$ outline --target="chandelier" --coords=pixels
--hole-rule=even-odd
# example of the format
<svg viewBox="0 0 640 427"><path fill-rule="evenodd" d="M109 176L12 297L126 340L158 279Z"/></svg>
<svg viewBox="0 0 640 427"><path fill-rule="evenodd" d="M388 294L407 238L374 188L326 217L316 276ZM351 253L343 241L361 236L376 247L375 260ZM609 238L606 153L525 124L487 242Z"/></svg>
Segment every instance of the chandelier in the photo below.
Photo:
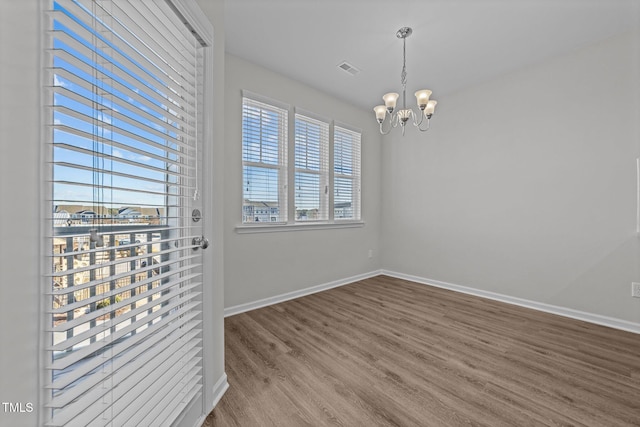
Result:
<svg viewBox="0 0 640 427"><path fill-rule="evenodd" d="M406 64L406 38L412 34L412 29L409 27L403 27L397 31L396 36L403 40L403 65L401 74L402 94L402 109L396 111L396 106L399 95L398 93L387 93L382 97L386 105L379 105L374 108L377 120L380 126L380 131L384 136L400 124L403 136L405 131L405 126L410 119L415 127L423 132L429 130L430 120L434 112L437 101L428 99L432 95L432 90L418 90L415 94L420 113L416 113L413 109L406 107L406 83L407 79ZM388 112L389 117L388 124L388 130L384 131L382 127ZM426 124L424 128L423 125L426 117Z"/></svg>

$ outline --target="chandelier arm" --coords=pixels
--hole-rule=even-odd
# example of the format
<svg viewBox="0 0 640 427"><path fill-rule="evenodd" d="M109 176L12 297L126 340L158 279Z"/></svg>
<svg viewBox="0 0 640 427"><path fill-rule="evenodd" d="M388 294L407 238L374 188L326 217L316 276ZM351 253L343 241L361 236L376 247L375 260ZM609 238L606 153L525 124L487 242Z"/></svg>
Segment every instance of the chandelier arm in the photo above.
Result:
<svg viewBox="0 0 640 427"><path fill-rule="evenodd" d="M392 128L393 128L397 127L400 121L399 118L398 111L397 111L393 113L390 118L390 124Z"/></svg>
<svg viewBox="0 0 640 427"><path fill-rule="evenodd" d="M387 131L386 132L383 130L383 126L384 120L379 124L380 129L380 133L383 135L385 135L389 134L394 127L392 121L392 120L393 115L389 120L389 127Z"/></svg>
<svg viewBox="0 0 640 427"><path fill-rule="evenodd" d="M431 119L427 118L427 127L423 129L421 126L417 126L418 130L422 131L420 132L425 132L429 130L430 130L430 120ZM421 123L422 125L422 121L421 119Z"/></svg>
<svg viewBox="0 0 640 427"><path fill-rule="evenodd" d="M386 132L384 131L383 130L383 126L381 122L380 127L380 133L383 135L388 135L391 131L394 128L390 127L389 128Z"/></svg>
<svg viewBox="0 0 640 427"><path fill-rule="evenodd" d="M412 111L413 120L413 124L414 126L419 128L422 123L423 123L425 116L422 111L421 109L419 115L420 115L420 119L418 122L417 115L416 113Z"/></svg>

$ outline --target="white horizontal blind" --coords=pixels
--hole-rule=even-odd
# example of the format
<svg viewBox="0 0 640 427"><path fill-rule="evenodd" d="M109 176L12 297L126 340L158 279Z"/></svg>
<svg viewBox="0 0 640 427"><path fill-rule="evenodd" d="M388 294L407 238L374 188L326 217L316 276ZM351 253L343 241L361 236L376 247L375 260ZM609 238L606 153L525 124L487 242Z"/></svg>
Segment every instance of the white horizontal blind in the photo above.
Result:
<svg viewBox="0 0 640 427"><path fill-rule="evenodd" d="M328 220L329 190L328 168L329 158L329 124L300 114L295 114L295 205L296 221L311 221L315 220L324 221Z"/></svg>
<svg viewBox="0 0 640 427"><path fill-rule="evenodd" d="M86 0L55 0L47 14L49 25L46 75L51 103L48 109L52 177L49 258L50 271L47 289L47 380L45 386L49 391L47 425L170 425L202 391L201 277L198 252L193 251L189 202L197 191L198 83L201 60L198 41L166 1Z"/></svg>
<svg viewBox="0 0 640 427"><path fill-rule="evenodd" d="M334 128L334 220L360 220L361 218L361 141L361 133L336 125Z"/></svg>
<svg viewBox="0 0 640 427"><path fill-rule="evenodd" d="M243 96L242 125L243 191L243 223L278 222L287 222L287 139L288 113L286 109Z"/></svg>

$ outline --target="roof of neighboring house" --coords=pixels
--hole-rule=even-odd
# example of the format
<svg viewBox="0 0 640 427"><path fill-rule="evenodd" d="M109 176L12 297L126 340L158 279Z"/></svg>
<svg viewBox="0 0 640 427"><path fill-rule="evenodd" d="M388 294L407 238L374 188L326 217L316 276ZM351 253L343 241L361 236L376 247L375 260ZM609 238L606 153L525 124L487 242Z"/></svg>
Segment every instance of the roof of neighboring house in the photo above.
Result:
<svg viewBox="0 0 640 427"><path fill-rule="evenodd" d="M248 205L256 207L278 208L277 203L278 202L272 201L254 201L245 199L244 201L244 205L246 206ZM272 204L276 206L272 206L269 204Z"/></svg>

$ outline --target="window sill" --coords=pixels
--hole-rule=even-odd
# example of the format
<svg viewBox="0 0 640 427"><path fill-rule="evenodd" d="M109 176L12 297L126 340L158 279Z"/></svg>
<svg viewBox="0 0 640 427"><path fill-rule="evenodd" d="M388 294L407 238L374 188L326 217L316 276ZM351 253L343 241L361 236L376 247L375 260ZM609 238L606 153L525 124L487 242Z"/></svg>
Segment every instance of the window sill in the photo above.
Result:
<svg viewBox="0 0 640 427"><path fill-rule="evenodd" d="M320 222L312 223L275 224L263 225L265 224L253 225L245 224L236 226L235 229L236 233L241 234L259 233L282 232L296 231L317 230L334 229L353 228L364 227L365 223L364 221L340 221L330 223L326 222L318 223Z"/></svg>

